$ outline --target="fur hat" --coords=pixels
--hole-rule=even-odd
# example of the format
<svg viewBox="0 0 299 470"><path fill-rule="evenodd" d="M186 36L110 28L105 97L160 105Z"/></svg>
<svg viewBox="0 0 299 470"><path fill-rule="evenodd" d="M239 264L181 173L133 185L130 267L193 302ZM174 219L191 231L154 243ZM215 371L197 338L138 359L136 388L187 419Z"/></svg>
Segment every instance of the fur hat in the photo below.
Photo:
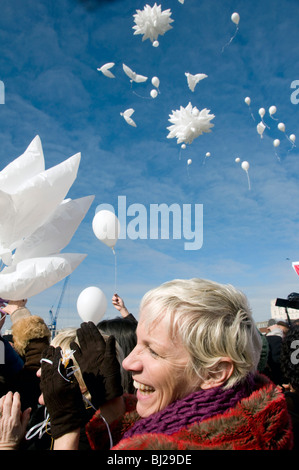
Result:
<svg viewBox="0 0 299 470"><path fill-rule="evenodd" d="M42 318L35 315L22 318L12 325L12 331L14 347L20 356L24 356L26 348L31 340L45 338L47 338L50 342L51 334L49 329Z"/></svg>

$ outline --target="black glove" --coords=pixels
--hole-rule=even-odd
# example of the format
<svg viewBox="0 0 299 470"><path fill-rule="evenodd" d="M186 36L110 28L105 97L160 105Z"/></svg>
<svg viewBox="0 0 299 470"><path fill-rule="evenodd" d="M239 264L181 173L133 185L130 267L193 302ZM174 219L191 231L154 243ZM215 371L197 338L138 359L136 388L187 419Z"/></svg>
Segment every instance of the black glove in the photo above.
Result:
<svg viewBox="0 0 299 470"><path fill-rule="evenodd" d="M74 375L67 377L65 368L61 362L61 347L55 348L51 346L43 353L43 358L41 361L41 376L40 387L44 397L45 404L50 416L51 430L51 436L55 439L67 433L85 425L88 420L88 418L80 388ZM69 361L68 368L72 365L72 360Z"/></svg>
<svg viewBox="0 0 299 470"><path fill-rule="evenodd" d="M87 323L82 323L77 332L78 339L80 346L76 343L71 343L70 347L75 351L74 356L80 367L83 379L91 395L92 404L97 408L107 401L122 395L123 391L121 383L121 379L120 366L116 356L115 341L114 337L110 336L106 342L94 323L89 322Z"/></svg>

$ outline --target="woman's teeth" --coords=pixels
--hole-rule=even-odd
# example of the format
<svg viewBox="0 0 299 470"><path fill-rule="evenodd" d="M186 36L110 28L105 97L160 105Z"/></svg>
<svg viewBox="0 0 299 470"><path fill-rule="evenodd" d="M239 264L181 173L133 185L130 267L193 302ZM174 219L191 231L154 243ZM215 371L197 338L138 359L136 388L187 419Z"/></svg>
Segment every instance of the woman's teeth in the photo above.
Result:
<svg viewBox="0 0 299 470"><path fill-rule="evenodd" d="M143 393L148 394L153 392L156 390L153 387L140 383L134 380L134 387Z"/></svg>

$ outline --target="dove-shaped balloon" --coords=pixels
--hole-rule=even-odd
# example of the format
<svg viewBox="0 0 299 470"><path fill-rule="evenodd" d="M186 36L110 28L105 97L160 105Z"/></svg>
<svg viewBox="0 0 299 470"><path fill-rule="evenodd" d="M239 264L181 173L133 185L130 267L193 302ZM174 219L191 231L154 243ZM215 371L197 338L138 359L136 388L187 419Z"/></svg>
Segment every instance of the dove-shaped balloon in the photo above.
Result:
<svg viewBox="0 0 299 470"><path fill-rule="evenodd" d="M120 114L125 120L128 124L134 127L137 127L136 123L134 121L131 117L135 110L133 108L129 108L122 113L122 111Z"/></svg>
<svg viewBox="0 0 299 470"><path fill-rule="evenodd" d="M105 64L99 68L96 69L101 72L107 77L111 78L115 78L115 76L109 69L113 67L116 64L112 62L110 62Z"/></svg>
<svg viewBox="0 0 299 470"><path fill-rule="evenodd" d="M123 64L123 69L125 73L131 80L132 81L139 83L142 82L144 82L149 78L142 75L137 74L137 73L130 69L127 65Z"/></svg>
<svg viewBox="0 0 299 470"><path fill-rule="evenodd" d="M195 87L199 81L205 78L207 78L207 75L202 73L197 74L193 75L189 73L185 73L187 80L188 86L191 91L194 92Z"/></svg>

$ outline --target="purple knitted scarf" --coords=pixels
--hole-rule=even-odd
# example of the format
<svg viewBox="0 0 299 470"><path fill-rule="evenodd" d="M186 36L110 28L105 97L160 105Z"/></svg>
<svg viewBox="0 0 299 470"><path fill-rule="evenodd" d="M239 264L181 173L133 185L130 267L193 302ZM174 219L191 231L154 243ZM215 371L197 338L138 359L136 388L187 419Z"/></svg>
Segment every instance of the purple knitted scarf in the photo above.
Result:
<svg viewBox="0 0 299 470"><path fill-rule="evenodd" d="M217 387L206 390L201 390L193 393L182 399L177 400L169 405L164 409L146 418L141 418L124 434L124 438L139 434L152 433L161 433L169 435L173 434L191 424L197 422L202 421L213 416L223 413L229 409L235 407L240 400L249 396L254 391L254 376L249 376L246 381L226 390L221 387Z"/></svg>

